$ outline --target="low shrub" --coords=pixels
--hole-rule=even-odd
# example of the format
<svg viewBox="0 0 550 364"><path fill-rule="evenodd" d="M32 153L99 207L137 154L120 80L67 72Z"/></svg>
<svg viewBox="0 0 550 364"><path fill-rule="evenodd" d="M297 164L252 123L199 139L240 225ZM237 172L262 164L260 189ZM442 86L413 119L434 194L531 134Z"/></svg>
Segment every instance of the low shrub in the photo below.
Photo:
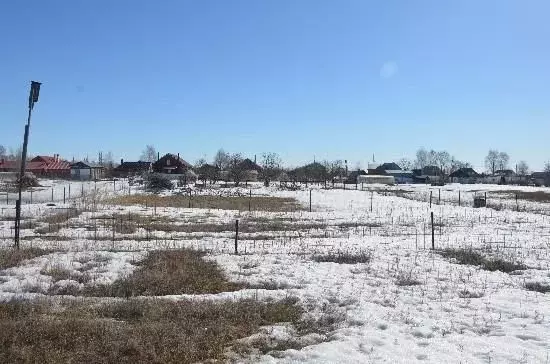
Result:
<svg viewBox="0 0 550 364"><path fill-rule="evenodd" d="M221 270L215 262L203 260L204 253L189 249L176 250L153 251L140 263L138 268L133 273L127 277L119 279L108 285L91 286L85 289L83 293L89 296L112 296L116 297L153 296L188 294L197 294L216 293L239 290L244 285L228 281Z"/></svg>
<svg viewBox="0 0 550 364"><path fill-rule="evenodd" d="M331 252L323 254L318 254L313 256L312 259L317 262L331 262L341 264L347 264L368 263L371 261L372 257L371 253L362 251L360 252L339 252Z"/></svg>
<svg viewBox="0 0 550 364"><path fill-rule="evenodd" d="M539 282L526 282L524 286L526 290L542 293L549 293L550 291L550 285L548 284L543 283Z"/></svg>
<svg viewBox="0 0 550 364"><path fill-rule="evenodd" d="M146 188L149 190L158 192L164 190L173 188L173 183L166 177L159 174L154 173L150 173L152 174L147 175L145 181Z"/></svg>
<svg viewBox="0 0 550 364"><path fill-rule="evenodd" d="M453 249L450 248L437 251L443 257L456 260L458 264L478 266L485 270L492 271L499 271L509 273L519 270L524 270L528 268L521 263L505 260L501 258L487 258L475 251L470 249Z"/></svg>
<svg viewBox="0 0 550 364"><path fill-rule="evenodd" d="M22 261L34 258L43 255L49 254L52 252L49 250L37 248L23 248L19 249L0 249L0 270L5 269L19 265Z"/></svg>

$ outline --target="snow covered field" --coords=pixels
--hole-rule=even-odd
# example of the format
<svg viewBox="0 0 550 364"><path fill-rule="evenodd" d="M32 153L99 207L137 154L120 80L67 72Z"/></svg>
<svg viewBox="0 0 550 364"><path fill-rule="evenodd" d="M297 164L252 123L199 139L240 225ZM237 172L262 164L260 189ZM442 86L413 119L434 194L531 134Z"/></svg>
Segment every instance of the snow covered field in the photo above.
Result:
<svg viewBox="0 0 550 364"><path fill-rule="evenodd" d="M253 358L251 362L372 363L550 363L550 295L526 290L524 284L530 282L550 283L550 217L546 213L550 203L522 200L523 209L516 210L516 200L500 194L504 209L471 208L473 194L488 190L493 192L515 190L550 193L550 189L525 187L474 185L448 185L441 188L441 202L439 206L439 187L416 185L387 188L411 191L406 195L384 192L380 185L377 192L349 190L324 190L317 186L297 191L282 190L277 186L266 188L258 184L250 187L253 194L296 198L306 209L292 212L238 211L140 206L91 205L86 199L76 199L53 207L42 203L25 204L23 215L36 226L22 231L22 245L54 249L52 253L25 261L20 265L0 272L0 299L35 297L62 291L68 286L107 283L130 273L148 250L187 247L208 251L208 257L221 265L232 280L273 285L277 290L251 289L215 295L202 295L194 299L244 297L297 297L311 315L331 314L338 319L334 330L314 338L302 350L290 349L274 357L268 354ZM168 221L173 226L209 224L231 226L236 219L282 223L284 228L241 233L239 237L239 255L234 255L233 229L191 232L175 228L168 231L152 231L139 227L132 233L120 233L102 218L114 214L152 216ZM431 211L434 215L436 249L471 248L490 258L499 258L524 264L528 269L508 273L483 270L476 266L459 264L431 250ZM60 226L54 233L37 234L34 229L47 226L39 219L67 208L82 209L81 213ZM318 262L312 257L324 253L343 254L371 254L370 262L353 264ZM12 245L9 213L6 209L0 216L0 244L4 249ZM275 338L294 335L287 326L268 327L262 334ZM126 193L122 181L120 190L106 182L96 185L104 195ZM215 193L247 195L248 188L230 188ZM65 278L54 282L47 272L53 269L64 270ZM433 194L433 205L429 207L429 190ZM93 183L84 185L87 191L94 189ZM307 211L311 195L313 212ZM458 206L458 190L461 194L461 206ZM169 296L174 299L187 296Z"/></svg>

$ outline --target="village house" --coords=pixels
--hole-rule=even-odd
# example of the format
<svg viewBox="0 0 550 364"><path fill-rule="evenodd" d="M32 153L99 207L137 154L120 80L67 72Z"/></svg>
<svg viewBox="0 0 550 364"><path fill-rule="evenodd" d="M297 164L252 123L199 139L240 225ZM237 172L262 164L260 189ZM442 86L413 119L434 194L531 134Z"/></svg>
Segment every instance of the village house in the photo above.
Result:
<svg viewBox="0 0 550 364"><path fill-rule="evenodd" d="M181 158L179 154L175 155L170 153L167 153L162 157L152 164L152 168L153 172L167 174L176 174L183 175L192 168L191 164Z"/></svg>
<svg viewBox="0 0 550 364"><path fill-rule="evenodd" d="M533 172L530 177L532 183L536 186L550 186L550 172Z"/></svg>
<svg viewBox="0 0 550 364"><path fill-rule="evenodd" d="M345 183L350 184L356 184L358 179L358 176L363 175L367 175L367 172L361 169L356 169L358 170L351 171L348 175L345 181Z"/></svg>
<svg viewBox="0 0 550 364"><path fill-rule="evenodd" d="M262 173L262 168L254 161L248 158L245 158L239 165L239 169L245 171L245 177L246 175L245 181L252 182L254 182L258 181L261 171Z"/></svg>
<svg viewBox="0 0 550 364"><path fill-rule="evenodd" d="M71 179L84 181L87 180L98 180L104 178L105 170L103 166L98 165L88 162L80 161L70 165L70 173Z"/></svg>
<svg viewBox="0 0 550 364"><path fill-rule="evenodd" d="M450 182L454 183L473 184L478 182L480 175L473 169L468 167L466 168L461 168L453 172L449 176Z"/></svg>
<svg viewBox="0 0 550 364"><path fill-rule="evenodd" d="M123 177L138 176L152 171L152 162L140 161L134 162L136 161L128 162L121 159L120 165L114 168L113 172L115 176L119 177Z"/></svg>
<svg viewBox="0 0 550 364"><path fill-rule="evenodd" d="M28 161L25 166L25 171L33 173L36 177L47 178L70 178L70 163L60 158L58 153L53 156L37 156ZM20 165L18 161L1 159L0 162L0 172L19 172Z"/></svg>
<svg viewBox="0 0 550 364"><path fill-rule="evenodd" d="M513 170L507 169L502 170L497 170L494 174L483 177L483 183L492 184L519 184L527 181L528 178L517 175Z"/></svg>
<svg viewBox="0 0 550 364"><path fill-rule="evenodd" d="M427 183L425 184L434 183L438 183L442 182L443 178L443 174L440 168L436 166L426 166L420 169L413 169L413 179L415 183Z"/></svg>
<svg viewBox="0 0 550 364"><path fill-rule="evenodd" d="M384 163L380 165L373 169L369 169L369 174L378 175L383 175L392 176L396 184L410 183L414 183L413 176L413 172L411 171L402 170L398 164L392 162L390 163Z"/></svg>

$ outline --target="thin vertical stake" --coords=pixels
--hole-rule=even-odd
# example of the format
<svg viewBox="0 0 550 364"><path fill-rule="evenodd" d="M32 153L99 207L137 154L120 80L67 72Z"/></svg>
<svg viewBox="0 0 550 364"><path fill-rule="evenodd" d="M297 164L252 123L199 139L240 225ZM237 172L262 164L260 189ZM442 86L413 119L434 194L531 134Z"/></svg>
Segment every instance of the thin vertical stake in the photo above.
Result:
<svg viewBox="0 0 550 364"><path fill-rule="evenodd" d="M374 211L373 210L373 191L371 191L371 195L370 206L370 212Z"/></svg>
<svg viewBox="0 0 550 364"><path fill-rule="evenodd" d="M432 250L435 250L435 243L434 226L434 215L432 210L431 215L431 219L432 237Z"/></svg>
<svg viewBox="0 0 550 364"><path fill-rule="evenodd" d="M235 235L234 252L236 256L238 253L238 238L239 224L239 220L237 219L235 223Z"/></svg>

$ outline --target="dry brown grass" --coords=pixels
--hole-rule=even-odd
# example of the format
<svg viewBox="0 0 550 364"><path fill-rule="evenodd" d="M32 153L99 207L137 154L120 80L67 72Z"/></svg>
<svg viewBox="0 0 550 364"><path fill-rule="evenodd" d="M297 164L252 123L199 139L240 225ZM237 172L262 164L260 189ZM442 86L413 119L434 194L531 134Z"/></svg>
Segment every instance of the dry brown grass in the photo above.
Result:
<svg viewBox="0 0 550 364"><path fill-rule="evenodd" d="M185 224L178 223L175 219L158 215L124 214L117 214L109 216L101 216L97 217L99 224L112 230L114 228L116 233L123 234L132 234L136 232L139 227L149 231L154 231L190 233L212 233L233 232L235 229L235 223L219 222L202 222L199 220L193 220ZM343 222L332 225L320 221L292 222L293 219L285 217L248 217L239 220L239 233L246 233L277 232L295 232L311 230L324 230L330 227L341 229L346 229L366 227L379 227L381 224L373 223Z"/></svg>
<svg viewBox="0 0 550 364"><path fill-rule="evenodd" d="M488 193L495 195L507 195L505 196L513 200L517 194L519 200L522 200L535 202L550 203L550 194L543 191L532 191L510 190L500 190L496 191L492 191Z"/></svg>
<svg viewBox="0 0 550 364"><path fill-rule="evenodd" d="M39 223L43 223L42 226L38 227L34 230L35 233L40 234L54 233L59 231L62 227L67 226L70 219L78 217L83 212L80 210L74 209L65 209L60 212L50 214L40 218L35 222Z"/></svg>
<svg viewBox="0 0 550 364"><path fill-rule="evenodd" d="M136 296L155 296L185 294L197 294L216 293L239 290L244 285L228 281L219 267L213 262L203 259L204 254L190 249L158 251L151 252L140 264L131 276L117 280L109 285L92 286L84 290L84 295L97 296L129 297Z"/></svg>
<svg viewBox="0 0 550 364"><path fill-rule="evenodd" d="M0 303L0 362L6 363L192 363L209 360L227 361L224 352L235 340L249 336L257 331L261 326L283 322L298 323L303 310L289 299L276 302L261 302L250 300L215 302L148 300L132 300L96 306L91 306L80 303L54 308L50 305L16 302Z"/></svg>
<svg viewBox="0 0 550 364"><path fill-rule="evenodd" d="M453 259L455 260L457 264L478 266L482 269L490 271L500 271L506 273L510 273L519 270L524 270L528 268L523 263L507 260L503 258L487 258L478 252L471 249L460 249L448 248L443 250L437 250L436 252L446 258Z"/></svg>
<svg viewBox="0 0 550 364"><path fill-rule="evenodd" d="M187 208L190 206L194 208L248 211L249 203L252 211L269 211L274 212L302 210L305 208L294 199L274 197L258 196L249 197L239 196L233 196L229 197L221 196L199 195L190 197L181 195L165 196L137 194L136 195L120 196L110 200L109 203L117 205L142 205L162 207L168 207Z"/></svg>
<svg viewBox="0 0 550 364"><path fill-rule="evenodd" d="M21 249L0 249L0 270L5 269L19 265L22 261L34 258L43 255L49 254L53 251L37 248L23 248Z"/></svg>
<svg viewBox="0 0 550 364"><path fill-rule="evenodd" d="M38 218L38 222L43 222L51 224L61 224L67 222L69 219L77 217L83 212L81 211L76 209L70 208L72 209L63 209L63 211L47 215L39 219Z"/></svg>
<svg viewBox="0 0 550 364"><path fill-rule="evenodd" d="M40 274L41 273L43 275L47 275L52 277L53 282L57 282L62 280L71 279L73 278L71 271L65 268L58 266L52 266L41 270Z"/></svg>

